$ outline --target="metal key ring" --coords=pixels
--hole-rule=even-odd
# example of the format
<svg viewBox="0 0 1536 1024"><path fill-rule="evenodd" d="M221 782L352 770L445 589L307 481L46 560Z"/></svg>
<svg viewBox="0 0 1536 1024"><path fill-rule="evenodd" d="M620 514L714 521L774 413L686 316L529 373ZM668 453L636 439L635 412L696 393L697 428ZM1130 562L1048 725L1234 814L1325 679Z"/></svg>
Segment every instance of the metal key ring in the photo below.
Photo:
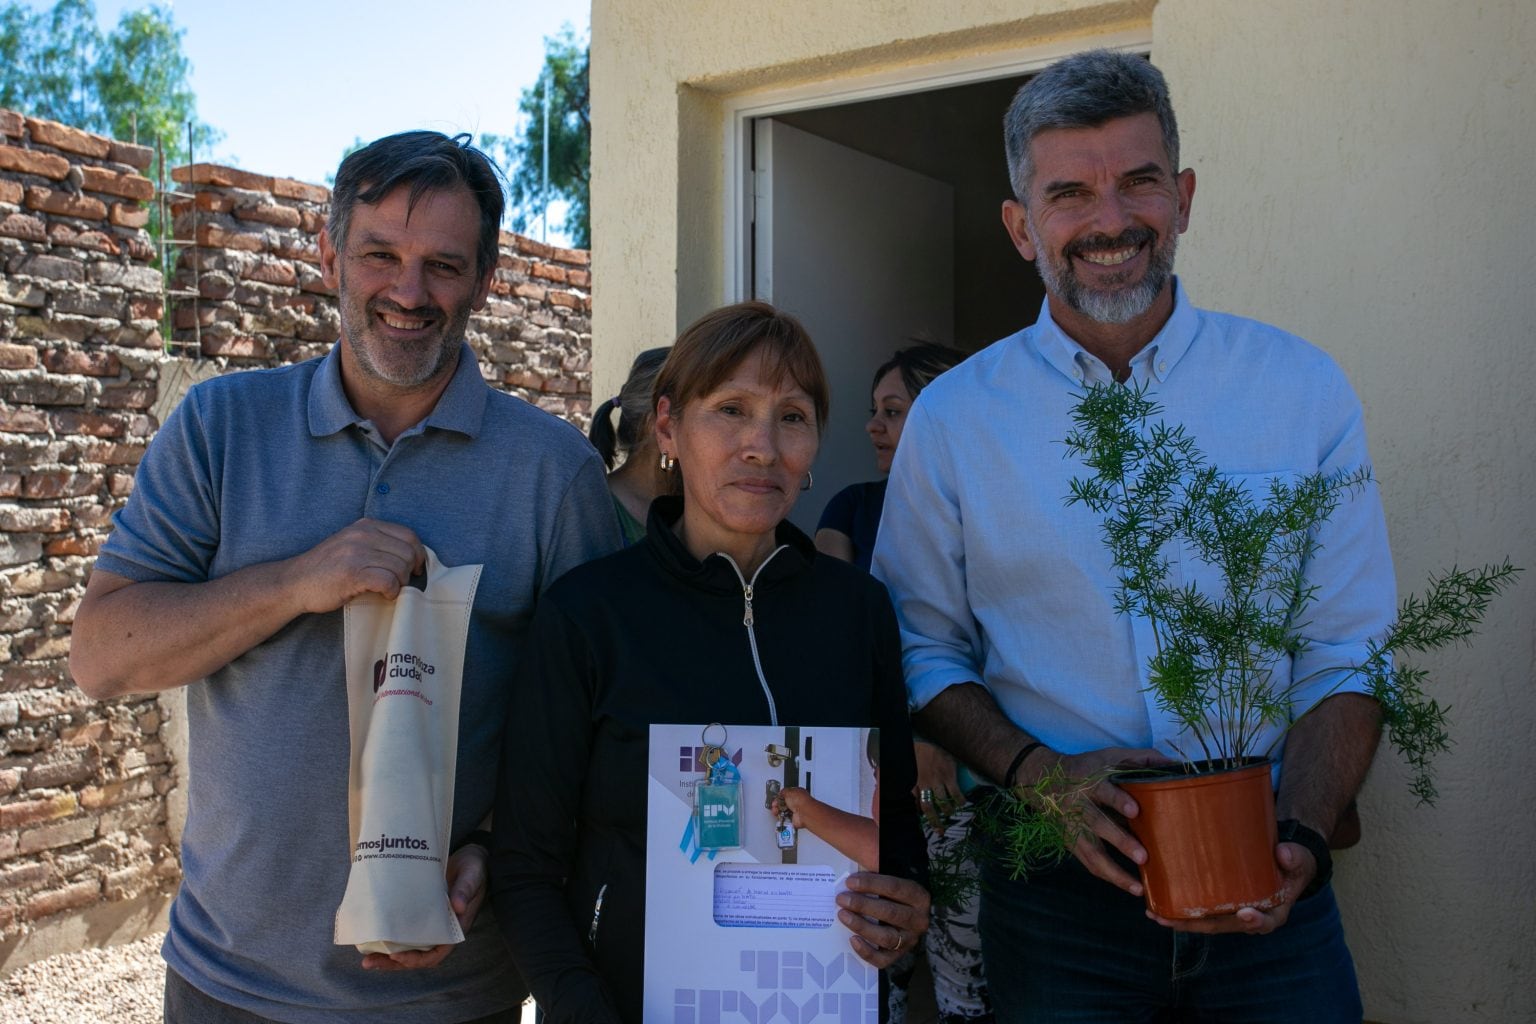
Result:
<svg viewBox="0 0 1536 1024"><path fill-rule="evenodd" d="M728 730L720 722L714 722L705 726L701 732L701 743L706 747L718 747L723 748L728 740ZM721 740L717 743L712 743L707 739L709 730L714 728L720 728L722 735Z"/></svg>

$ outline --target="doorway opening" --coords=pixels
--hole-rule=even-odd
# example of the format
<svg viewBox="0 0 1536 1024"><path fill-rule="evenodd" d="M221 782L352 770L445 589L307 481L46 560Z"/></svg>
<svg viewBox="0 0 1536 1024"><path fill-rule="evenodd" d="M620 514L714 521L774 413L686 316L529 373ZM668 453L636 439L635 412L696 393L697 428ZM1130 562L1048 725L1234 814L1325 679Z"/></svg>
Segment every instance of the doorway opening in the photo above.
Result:
<svg viewBox="0 0 1536 1024"><path fill-rule="evenodd" d="M1002 117L1014 93L1030 76L1018 74L949 86L750 118L751 188L750 293L800 317L819 346L832 388L832 411L815 469L816 489L799 502L791 519L811 533L827 500L845 485L876 477L874 454L862 427L869 414L871 375L895 350L920 341L942 342L969 354L1035 321L1044 293L1035 270L1014 249L1000 221L1000 205L1011 195L1002 143Z"/></svg>

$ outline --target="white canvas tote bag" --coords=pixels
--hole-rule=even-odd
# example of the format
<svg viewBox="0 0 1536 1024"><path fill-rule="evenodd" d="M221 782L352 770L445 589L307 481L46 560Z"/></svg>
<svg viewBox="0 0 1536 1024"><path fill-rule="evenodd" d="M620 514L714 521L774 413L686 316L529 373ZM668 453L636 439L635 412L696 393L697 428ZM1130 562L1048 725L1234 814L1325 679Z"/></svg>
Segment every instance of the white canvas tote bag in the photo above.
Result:
<svg viewBox="0 0 1536 1024"><path fill-rule="evenodd" d="M358 596L344 607L344 627L351 744L349 791L350 872L344 897L336 913L334 941L366 953L423 949L464 940L449 903L445 875L449 851L463 664L470 615L482 565L446 567L427 549L424 590L408 584L394 601L372 594Z"/></svg>

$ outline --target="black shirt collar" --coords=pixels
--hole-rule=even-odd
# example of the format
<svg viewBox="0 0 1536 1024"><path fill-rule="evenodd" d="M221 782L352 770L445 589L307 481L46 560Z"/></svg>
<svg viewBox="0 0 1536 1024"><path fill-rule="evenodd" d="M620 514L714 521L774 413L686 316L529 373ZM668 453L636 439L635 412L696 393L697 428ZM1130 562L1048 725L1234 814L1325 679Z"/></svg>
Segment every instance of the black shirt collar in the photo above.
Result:
<svg viewBox="0 0 1536 1024"><path fill-rule="evenodd" d="M665 571L685 582L714 592L740 594L742 584L732 563L720 553L710 555L701 561L688 551L673 529L683 512L683 499L679 496L660 496L652 502L647 519L647 533L645 543ZM775 530L775 542L787 548L770 557L761 569L754 586L760 588L797 576L808 570L816 555L814 544L803 532L786 520L779 523Z"/></svg>

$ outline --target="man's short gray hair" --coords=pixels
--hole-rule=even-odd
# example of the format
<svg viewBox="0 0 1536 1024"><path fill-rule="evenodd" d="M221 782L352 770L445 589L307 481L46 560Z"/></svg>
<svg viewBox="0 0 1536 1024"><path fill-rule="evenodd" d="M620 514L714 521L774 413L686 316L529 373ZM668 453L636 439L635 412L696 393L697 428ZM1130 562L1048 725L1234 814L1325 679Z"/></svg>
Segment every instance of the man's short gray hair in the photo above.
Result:
<svg viewBox="0 0 1536 1024"><path fill-rule="evenodd" d="M1026 203L1033 170L1029 155L1029 144L1037 133L1052 128L1094 128L1112 119L1151 112L1157 114L1172 173L1178 173L1178 129L1166 82L1161 72L1142 56L1103 49L1080 52L1056 62L1023 85L1017 92L1004 118L1004 139L1012 187L1019 202Z"/></svg>

